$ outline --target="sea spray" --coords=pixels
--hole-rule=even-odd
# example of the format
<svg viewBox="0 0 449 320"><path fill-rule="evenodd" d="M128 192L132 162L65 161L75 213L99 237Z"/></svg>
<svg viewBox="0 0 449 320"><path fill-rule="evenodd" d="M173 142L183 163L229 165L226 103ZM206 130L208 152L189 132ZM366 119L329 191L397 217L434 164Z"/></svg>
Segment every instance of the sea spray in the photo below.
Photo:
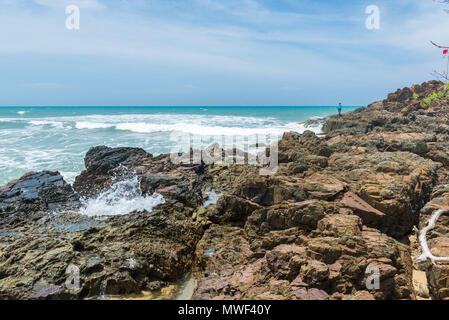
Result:
<svg viewBox="0 0 449 320"><path fill-rule="evenodd" d="M108 189L95 198L84 200L84 204L80 211L83 214L90 216L104 216L125 215L135 211L140 212L145 210L150 212L154 207L160 204L164 204L165 200L161 194L156 193L151 196L143 196L141 191L140 184L138 177L134 175L129 179L117 182Z"/></svg>
<svg viewBox="0 0 449 320"><path fill-rule="evenodd" d="M170 153L173 148L178 147L183 151L189 150L190 145L184 146L167 138L174 132L193 136L192 141L203 141L192 146L196 149L202 149L215 142L223 146L223 141L236 140L236 148L256 155L260 150L250 147L258 142L256 137L270 136L277 140L281 139L283 134L291 131L301 133L309 129L317 134L321 133L321 121L317 120L336 112L335 107L303 107L237 108L207 107L207 111L198 107L164 108L118 108L99 107L85 108L81 107L61 108L6 108L0 108L0 182L0 186L29 172L50 169L70 174L63 175L68 183L73 183L74 173L79 174L84 169L84 156L91 147L106 144L110 147L119 147L126 146L139 147L154 155ZM304 123L308 118L313 120Z"/></svg>

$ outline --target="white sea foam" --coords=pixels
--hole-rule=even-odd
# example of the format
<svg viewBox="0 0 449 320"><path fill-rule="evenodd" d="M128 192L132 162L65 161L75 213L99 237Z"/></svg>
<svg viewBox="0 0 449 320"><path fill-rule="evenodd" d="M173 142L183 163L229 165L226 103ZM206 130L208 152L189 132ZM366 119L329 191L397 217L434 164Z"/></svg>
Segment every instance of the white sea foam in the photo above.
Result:
<svg viewBox="0 0 449 320"><path fill-rule="evenodd" d="M256 127L247 127L243 126L237 127L217 125L216 126L202 125L191 122L183 122L175 124L158 124L138 122L139 123L122 123L115 126L117 130L121 130L130 131L138 133L169 132L181 132L189 134L207 136L215 136L219 135L230 136L240 136L263 135L269 134L274 135L281 135L287 131L295 131L301 133L307 130L310 130L316 133L321 133L321 125L312 127L306 127L302 124L294 123L260 125Z"/></svg>
<svg viewBox="0 0 449 320"><path fill-rule="evenodd" d="M53 126L59 128L63 128L65 123L56 121L40 120L32 120L34 121L29 121L30 124L36 126L43 126L48 125Z"/></svg>
<svg viewBox="0 0 449 320"><path fill-rule="evenodd" d="M111 124L94 122L76 122L75 127L78 129L100 129L112 127L115 125Z"/></svg>
<svg viewBox="0 0 449 320"><path fill-rule="evenodd" d="M163 114L152 115L144 114L129 114L125 115L93 115L73 117L55 117L29 121L29 124L36 126L48 125L59 128L63 128L68 126L82 130L87 130L113 128L122 131L126 131L143 134L161 132L181 132L189 134L207 136L221 135L228 136L242 136L261 135L268 134L281 136L285 131L295 131L301 133L306 130L310 130L318 134L321 133L321 124L307 127L303 124L295 122L285 122L274 118L266 117L258 118L254 117L228 116L192 115L187 114L183 115Z"/></svg>
<svg viewBox="0 0 449 320"><path fill-rule="evenodd" d="M113 185L107 190L99 195L97 198L86 200L84 207L79 211L83 214L90 216L104 216L125 215L135 211L141 212L145 210L149 212L157 205L165 203L165 200L162 195L156 193L151 196L142 196L140 184L136 175L133 178L123 181L118 182Z"/></svg>
<svg viewBox="0 0 449 320"><path fill-rule="evenodd" d="M75 180L76 176L80 175L79 174L79 172L69 172L61 171L60 173L63 177L66 182L70 184L72 184Z"/></svg>
<svg viewBox="0 0 449 320"><path fill-rule="evenodd" d="M0 116L0 141L0 184L6 183L13 178L17 178L27 171L54 170L62 172L69 183L73 181L75 173L83 170L83 157L90 147L97 145L140 147L153 154L168 153L175 149L184 152L190 148L203 149L217 141L225 150L234 147L254 154L262 150L251 147L257 143L267 145L282 138L283 133L290 131L303 132L308 129L319 135L322 125L317 121L307 128L304 124L269 116L248 116L224 114L214 115L205 112L200 114L171 114L167 113L149 114L80 115L48 116L29 118L18 116L9 118ZM171 139L179 134L183 139L187 136L189 141ZM193 135L191 146L189 135Z"/></svg>
<svg viewBox="0 0 449 320"><path fill-rule="evenodd" d="M25 113L29 113L29 111L18 111L17 114L22 115L27 114Z"/></svg>
<svg viewBox="0 0 449 320"><path fill-rule="evenodd" d="M20 118L0 118L0 122L14 122L21 121L24 119Z"/></svg>

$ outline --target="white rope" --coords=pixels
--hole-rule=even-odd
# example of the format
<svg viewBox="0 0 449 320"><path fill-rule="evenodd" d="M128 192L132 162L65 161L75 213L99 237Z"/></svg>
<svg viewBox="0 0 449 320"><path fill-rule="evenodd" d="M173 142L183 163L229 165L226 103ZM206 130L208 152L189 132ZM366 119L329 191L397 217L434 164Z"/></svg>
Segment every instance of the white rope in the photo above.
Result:
<svg viewBox="0 0 449 320"><path fill-rule="evenodd" d="M435 257L431 252L428 246L427 241L427 232L431 230L435 227L437 221L442 214L449 213L449 209L440 209L435 212L427 222L427 226L422 229L419 235L419 242L422 249L422 253L417 259L418 262L423 262L430 259L434 265L436 261L449 261L449 257Z"/></svg>

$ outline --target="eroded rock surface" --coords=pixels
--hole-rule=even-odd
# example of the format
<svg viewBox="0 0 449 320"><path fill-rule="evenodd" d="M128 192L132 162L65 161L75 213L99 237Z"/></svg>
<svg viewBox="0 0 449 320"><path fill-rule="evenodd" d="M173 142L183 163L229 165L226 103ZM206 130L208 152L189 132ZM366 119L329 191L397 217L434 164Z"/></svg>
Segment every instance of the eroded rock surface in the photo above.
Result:
<svg viewBox="0 0 449 320"><path fill-rule="evenodd" d="M248 154L211 146L201 164L174 164L168 155L154 156L138 148L93 147L85 156L85 171L78 176L72 188L55 172L30 173L0 188L0 299L75 299L114 295L136 294L142 291L156 292L177 282L191 272L198 280L193 299L279 299L328 300L414 299L425 296L437 299L449 298L449 267L441 263L415 262L420 250L413 227L423 228L434 211L449 206L449 128L445 114L449 114L449 103L441 98L424 107L421 102L434 91L445 90L441 82L433 81L399 90L385 100L343 115L330 117L324 125L325 136L319 137L309 130L301 134L289 131L279 142L279 168L273 176L261 176L259 167L226 162L225 166L211 164L212 153L233 154L240 159L249 158ZM137 176L141 197L160 194L165 201L150 210L136 211L110 217L92 217L79 213L88 198L94 198L118 182ZM449 256L449 217L443 215L428 236L429 246L435 256ZM68 266L77 266L80 276L79 289L67 288ZM379 289L369 285L373 269L379 272ZM416 274L425 275L428 286L416 283ZM216 201L207 201L211 190L221 195Z"/></svg>
<svg viewBox="0 0 449 320"><path fill-rule="evenodd" d="M205 229L205 224L191 219L191 214L202 202L202 192L197 186L202 177L191 168L175 166L168 161L168 157L153 157L141 149L96 147L90 150L86 157L87 170L78 177L74 186L79 193L75 193L57 172L28 173L20 179L0 188L1 239L0 252L0 297L6 299L33 299L88 298L106 295L122 295L157 290L182 278L191 269L195 248ZM151 211L134 212L124 215L99 218L81 215L78 209L84 205L82 197L100 193L115 183L137 173L143 196L159 191L167 201ZM78 289L68 289L66 282L70 275L66 273L71 264L79 269L80 285Z"/></svg>

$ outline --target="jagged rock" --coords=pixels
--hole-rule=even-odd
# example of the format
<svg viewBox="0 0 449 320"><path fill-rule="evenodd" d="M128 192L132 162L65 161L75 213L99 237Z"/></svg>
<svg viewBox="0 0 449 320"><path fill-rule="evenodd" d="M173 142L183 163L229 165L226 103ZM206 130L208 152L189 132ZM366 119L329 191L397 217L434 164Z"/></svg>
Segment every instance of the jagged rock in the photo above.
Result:
<svg viewBox="0 0 449 320"><path fill-rule="evenodd" d="M63 207L75 206L79 198L77 194L75 194L70 185L65 182L59 172L42 171L44 172L31 172L26 174L19 179L0 187L0 226L22 224L28 221L37 220L43 216L46 211L54 211Z"/></svg>
<svg viewBox="0 0 449 320"><path fill-rule="evenodd" d="M92 147L87 153L85 159L85 164L86 170L77 176L73 185L75 191L79 192L85 195L97 194L112 184L112 180L115 176L129 173L128 170L132 164L132 161L139 157L150 158L153 156L146 153L143 149L137 148L111 148L104 146Z"/></svg>
<svg viewBox="0 0 449 320"><path fill-rule="evenodd" d="M362 221L359 216L351 215L333 214L335 215L328 215L322 219L318 223L318 229L322 234L326 234L339 237L347 235L357 236L361 236Z"/></svg>
<svg viewBox="0 0 449 320"><path fill-rule="evenodd" d="M110 148L103 146L92 148L85 156L86 169L76 179L73 190L57 172L31 173L0 188L0 299L80 299L104 294L123 295L149 290L161 290L176 283L192 270L198 282L192 298L203 299L267 299L334 300L415 299L412 281L413 269L418 268L427 274L428 293L433 299L449 298L448 265L425 263L418 265L413 262L420 253L415 241L408 245L406 236L411 236L415 225L423 228L434 211L449 205L449 129L444 116L449 110L449 102L441 99L424 108L421 102L425 97L442 88L443 82L432 81L396 91L383 100L339 117L331 115L324 125L324 138L309 131L303 133L287 132L279 142L279 168L273 176L260 176L260 167L236 164L234 160L220 166L209 162L216 152L226 155L236 154L239 160L250 155L237 150L222 150L216 144L206 149L202 164L173 163L168 155L153 156L138 148ZM143 197L158 191L166 201L152 210L99 219L79 214L79 195L90 198L129 176L137 177ZM449 217L443 215L428 235L428 244L434 255L449 256ZM65 284L68 265L78 266L80 273L80 289L70 291ZM379 270L380 289L367 288L368 270ZM205 195L213 189L222 195L216 204L205 206Z"/></svg>
<svg viewBox="0 0 449 320"><path fill-rule="evenodd" d="M97 193L104 189L106 185L127 177L134 172L142 174L139 179L143 195L172 186L179 189L175 194L167 192L167 203L150 212L142 211L100 220L82 215L77 211L81 204L79 197L57 172L30 173L0 189L1 223L0 237L2 241L0 248L0 297L27 299L85 298L108 294L122 294L139 293L156 282L165 283L178 281L190 270L195 247L205 229L205 222L190 220L190 205L198 206L202 203L201 190L195 181L203 179L194 171L178 170L179 166L167 164L163 158L153 158L140 149L99 147L91 149L86 158L87 170L78 177L76 186L84 195ZM67 276L66 271L70 264L76 266L80 272L80 287L74 291L65 286ZM182 201L186 206L178 206Z"/></svg>
<svg viewBox="0 0 449 320"><path fill-rule="evenodd" d="M382 212L374 208L359 197L355 194L351 192L346 193L341 201L342 205L353 210L353 212L362 218L363 223L370 225L380 225L382 220L386 215Z"/></svg>
<svg viewBox="0 0 449 320"><path fill-rule="evenodd" d="M297 203L292 203L287 206L273 207L272 209L261 211L256 211L254 215L249 218L249 223L256 225L266 224L266 226L272 230L280 230L294 227L301 226L309 230L316 228L317 222L325 216L325 207L319 200L310 200Z"/></svg>
<svg viewBox="0 0 449 320"><path fill-rule="evenodd" d="M349 194L344 198L344 202L349 202L349 208L354 207L356 214L360 215L366 224L379 228L386 233L394 237L400 237L408 233L418 220L418 212L428 199L435 182L436 172L442 165L409 152L377 152L373 154L334 154L331 158L331 166L333 174L339 179L347 183L348 187L356 196Z"/></svg>
<svg viewBox="0 0 449 320"><path fill-rule="evenodd" d="M333 200L336 196L344 191L346 187L344 183L330 176L318 174L314 174L307 179L304 184L304 188L311 197L324 200Z"/></svg>
<svg viewBox="0 0 449 320"><path fill-rule="evenodd" d="M207 216L212 222L217 223L233 222L242 224L250 214L256 210L263 208L256 203L251 201L234 196L226 195L219 199L215 209Z"/></svg>

